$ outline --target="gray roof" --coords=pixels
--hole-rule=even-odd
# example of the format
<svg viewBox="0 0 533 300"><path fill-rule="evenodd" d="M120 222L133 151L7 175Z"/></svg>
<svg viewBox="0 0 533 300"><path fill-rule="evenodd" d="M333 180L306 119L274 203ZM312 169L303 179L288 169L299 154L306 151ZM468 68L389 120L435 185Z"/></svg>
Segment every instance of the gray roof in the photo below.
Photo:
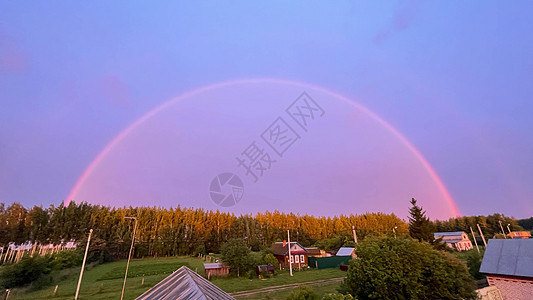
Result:
<svg viewBox="0 0 533 300"><path fill-rule="evenodd" d="M185 300L193 299L204 300L218 299L222 300L229 299L236 300L234 298L195 272L184 266L182 267L167 277L150 289L137 298L137 300L172 300L176 299Z"/></svg>
<svg viewBox="0 0 533 300"><path fill-rule="evenodd" d="M336 256L351 256L354 249L353 247L341 247L336 254Z"/></svg>
<svg viewBox="0 0 533 300"><path fill-rule="evenodd" d="M228 267L228 266L222 263L204 263L204 269L216 269Z"/></svg>
<svg viewBox="0 0 533 300"><path fill-rule="evenodd" d="M458 232L436 232L434 233L434 237L436 238L440 236L460 236L465 232L461 231L456 231Z"/></svg>
<svg viewBox="0 0 533 300"><path fill-rule="evenodd" d="M481 265L480 273L505 275L529 277L533 277L533 239L490 239Z"/></svg>
<svg viewBox="0 0 533 300"><path fill-rule="evenodd" d="M446 240L443 240L443 242L447 243L451 243L451 244L460 242L461 241L463 240L461 239L450 239Z"/></svg>

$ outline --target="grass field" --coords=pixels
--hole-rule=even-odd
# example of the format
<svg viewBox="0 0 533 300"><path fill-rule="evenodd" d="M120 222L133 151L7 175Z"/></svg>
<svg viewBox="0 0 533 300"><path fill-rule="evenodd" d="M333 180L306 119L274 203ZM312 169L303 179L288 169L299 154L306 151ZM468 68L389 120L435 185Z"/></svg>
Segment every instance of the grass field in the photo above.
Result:
<svg viewBox="0 0 533 300"><path fill-rule="evenodd" d="M204 276L203 262L200 258L188 257L164 257L162 258L155 258L135 259L131 261L125 293L125 299L134 299L177 269L184 265ZM243 277L237 278L231 277L215 278L212 282L229 293L233 292L257 289L272 286L306 282L324 279L343 277L346 273L336 269L329 269L319 270L312 269L308 270L295 271L292 278L287 271L282 271L272 278L262 280L257 278L251 279ZM88 270L84 273L79 299L120 299L126 260L103 264ZM9 296L9 300L20 299L55 299L60 300L73 299L75 292L79 274L75 273L59 283L57 293L54 294L55 285L41 290L27 293L23 290L14 289ZM279 292L264 293L257 296L241 297L238 299L263 299L267 296L271 299L285 299L290 290ZM339 283L311 287L316 293L321 295L325 293L334 292ZM144 285L141 283L144 277Z"/></svg>
<svg viewBox="0 0 533 300"><path fill-rule="evenodd" d="M238 300L285 300L289 294L298 289L296 288L293 289L273 292L267 293L263 293L258 295L241 297L237 297ZM336 293L341 283L335 283L331 284L316 286L318 285L308 286L309 290L310 288L318 297L319 300L324 296L330 293ZM301 284L304 285L306 284Z"/></svg>
<svg viewBox="0 0 533 300"><path fill-rule="evenodd" d="M244 277L236 278L229 278L231 277L213 279L211 282L218 286L225 291L229 293L240 291L257 289L270 286L275 286L294 283L298 283L323 279L337 278L346 276L346 273L336 268L326 269L321 270L311 269L303 271L295 271L293 277L291 277L288 271L282 271L272 278L263 280L255 278L253 279L249 279Z"/></svg>
<svg viewBox="0 0 533 300"><path fill-rule="evenodd" d="M204 275L203 261L197 258L187 257L166 257L162 258L155 258L135 259L131 261L130 268L125 293L125 299L134 299L148 289L160 281L174 271L183 265L187 265L191 270L197 270L200 274ZM83 280L80 291L79 299L119 299L122 287L124 272L126 265L126 260L108 263L97 266L90 270L84 272ZM78 275L74 275L59 283L56 296L54 293L55 285L45 289L30 293L25 293L15 290L10 294L9 299L55 299L60 300L67 299L72 300L74 297L78 279ZM141 285L144 273L144 285Z"/></svg>

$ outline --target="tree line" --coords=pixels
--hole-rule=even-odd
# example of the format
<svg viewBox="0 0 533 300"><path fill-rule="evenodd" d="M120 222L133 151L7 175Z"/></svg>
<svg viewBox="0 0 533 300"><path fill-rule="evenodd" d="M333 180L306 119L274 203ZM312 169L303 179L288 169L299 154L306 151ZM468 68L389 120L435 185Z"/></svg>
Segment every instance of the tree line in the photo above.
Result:
<svg viewBox="0 0 533 300"><path fill-rule="evenodd" d="M477 228L477 223L481 228L486 239L487 238L500 237L503 228L505 234L509 234L508 230L515 231L525 230L519 223L520 220L497 213L486 216L468 216L452 218L446 221L440 221L438 220L434 222L436 232L459 231L464 231L470 235L470 227L474 231L476 236L480 235Z"/></svg>
<svg viewBox="0 0 533 300"><path fill-rule="evenodd" d="M275 211L262 213L238 215L231 213L191 208L131 207L115 208L85 203L79 204L72 202L67 206L62 205L45 208L37 206L28 209L16 202L8 206L0 202L0 246L13 242L19 244L28 241L42 244L66 242L72 240L82 243L86 240L89 229L93 229L91 249L102 250L102 254L114 259L126 256L132 236L134 221L124 218L132 215L138 219L135 252L135 257L197 254L199 248L203 252L219 252L221 244L233 238L243 238L253 251L269 247L273 242L286 240L287 230L291 230L291 239L299 242L305 246L310 246L320 240L329 239L339 236L352 236L352 226L356 226L359 237L370 235L384 235L395 227L398 233L408 233L407 223L393 214L374 213L342 215L333 217L320 217Z"/></svg>
<svg viewBox="0 0 533 300"><path fill-rule="evenodd" d="M356 228L358 238L363 239L369 235L374 236L391 235L393 227L398 235L408 235L410 226L403 220L393 214L375 213L341 215L332 217L321 217L278 212L280 211L238 215L231 213L191 208L131 207L115 208L85 203L79 204L72 202L67 206L62 205L49 207L35 206L29 209L16 202L8 206L0 202L0 247L12 242L19 244L28 241L42 244L66 242L72 240L83 243L90 229L94 229L91 247L110 257L122 258L127 252L132 236L134 222L124 217L131 216L136 217L138 222L136 240L135 257L197 254L199 248L203 252L219 252L221 244L233 238L243 238L253 251L269 247L273 242L286 240L286 230L291 230L291 238L305 246L316 245L319 241L329 240L334 244L341 245L352 239L352 225ZM446 221L431 221L433 231L469 231L470 226L475 231L478 223L481 227L487 239L501 233L500 220L506 232L508 223L511 230L523 230L516 219L499 214L453 218Z"/></svg>

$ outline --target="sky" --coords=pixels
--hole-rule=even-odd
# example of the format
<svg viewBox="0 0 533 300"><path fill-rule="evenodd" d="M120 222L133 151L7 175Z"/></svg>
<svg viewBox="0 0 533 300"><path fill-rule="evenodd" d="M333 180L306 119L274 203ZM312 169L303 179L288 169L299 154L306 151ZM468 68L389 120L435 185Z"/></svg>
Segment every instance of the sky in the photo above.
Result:
<svg viewBox="0 0 533 300"><path fill-rule="evenodd" d="M274 209L319 215L330 215L381 211L405 217L411 196L418 199L432 218L499 213L520 218L533 217L533 122L530 117L533 106L533 3L529 1L498 2L494 1L395 1L385 2L351 1L322 2L242 1L193 3L177 1L151 3L94 1L89 3L62 1L46 2L1 1L0 10L0 202L47 206L69 200L119 206L130 205L189 206L243 213ZM236 158L255 140L277 160L258 182L239 165ZM212 198L213 181L228 172L238 176L244 187L244 196L233 206L220 206ZM279 117L301 138L280 157L260 136ZM306 132L285 110L304 92L320 106L324 115L317 115Z"/></svg>

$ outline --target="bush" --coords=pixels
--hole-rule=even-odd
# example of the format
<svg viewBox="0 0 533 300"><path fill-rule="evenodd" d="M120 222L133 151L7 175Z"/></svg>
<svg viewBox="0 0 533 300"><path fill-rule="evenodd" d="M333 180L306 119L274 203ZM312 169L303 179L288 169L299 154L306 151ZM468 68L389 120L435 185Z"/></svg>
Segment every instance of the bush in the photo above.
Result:
<svg viewBox="0 0 533 300"><path fill-rule="evenodd" d="M421 242L408 238L382 238L362 241L356 249L357 259L351 261L346 278L342 284L340 291L344 294L350 294L361 299L476 299L475 288L475 282L469 273L465 263L448 252L435 250L431 245L425 242Z"/></svg>
<svg viewBox="0 0 533 300"><path fill-rule="evenodd" d="M321 299L324 300L357 300L353 296L348 294L348 295L339 294L337 293L333 293L335 294L330 294L326 295Z"/></svg>
<svg viewBox="0 0 533 300"><path fill-rule="evenodd" d="M257 278L256 272L254 270L251 270L247 271L246 275L248 279L253 279Z"/></svg>
<svg viewBox="0 0 533 300"><path fill-rule="evenodd" d="M68 268L79 267L81 266L83 259L83 252L79 250L68 250L66 251L61 251L52 255L50 262L50 266L52 270L60 270Z"/></svg>
<svg viewBox="0 0 533 300"><path fill-rule="evenodd" d="M263 260L264 264L271 265L276 269L277 269L279 263L277 259L273 254L269 253L263 257Z"/></svg>
<svg viewBox="0 0 533 300"><path fill-rule="evenodd" d="M291 292L287 298L287 300L318 300L318 297L311 288L302 285L298 287L298 290Z"/></svg>
<svg viewBox="0 0 533 300"><path fill-rule="evenodd" d="M485 278L485 275L484 275L479 272L483 257L484 253L484 249L481 249L481 253L479 253L474 249L468 250L470 251L457 252L456 255L459 259L463 260L467 264L469 271L471 275L474 279L479 280Z"/></svg>
<svg viewBox="0 0 533 300"><path fill-rule="evenodd" d="M0 274L0 286L8 289L25 285L30 283L38 279L44 275L49 274L51 270L50 265L50 256L39 257L41 256L33 257L25 256L17 263L2 267Z"/></svg>

